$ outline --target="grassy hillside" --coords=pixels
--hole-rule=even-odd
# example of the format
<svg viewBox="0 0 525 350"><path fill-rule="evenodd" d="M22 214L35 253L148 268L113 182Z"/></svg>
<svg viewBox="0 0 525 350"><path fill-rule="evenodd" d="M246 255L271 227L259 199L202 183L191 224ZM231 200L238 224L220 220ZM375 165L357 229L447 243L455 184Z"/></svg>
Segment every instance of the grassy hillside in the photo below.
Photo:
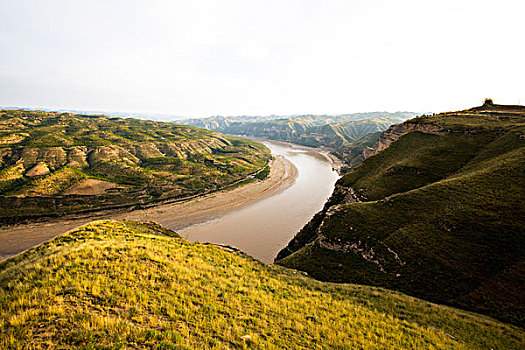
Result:
<svg viewBox="0 0 525 350"><path fill-rule="evenodd" d="M329 202L278 256L278 263L305 271L321 280L370 284L399 290L419 297L476 311L525 326L525 140L525 110L501 106L459 112L420 117L391 128L380 137L377 147L385 149L366 160L359 168L340 179Z"/></svg>
<svg viewBox="0 0 525 350"><path fill-rule="evenodd" d="M345 173L355 168L361 164L366 157L367 153L372 151L379 138L382 132L378 131L376 132L372 132L362 137L348 142L341 145L334 149L333 149L332 153L340 159L344 160L344 166L341 170L342 173Z"/></svg>
<svg viewBox="0 0 525 350"><path fill-rule="evenodd" d="M145 203L172 198L184 197L216 189L241 180L265 166L270 157L269 149L259 143L190 126L132 119L111 118L104 116L87 116L64 113L1 110L0 116L0 220L10 220L31 215L56 214L130 204Z"/></svg>
<svg viewBox="0 0 525 350"><path fill-rule="evenodd" d="M301 349L323 349L436 348L440 349L519 348L525 343L525 334L522 329L500 323L487 317L433 304L383 289L353 285L323 283L277 266L264 265L232 249L184 241L172 232L150 223L99 221L84 226L0 264L0 347L4 349L33 348L89 348L222 349L226 348Z"/></svg>
<svg viewBox="0 0 525 350"><path fill-rule="evenodd" d="M341 115L310 115L278 118L274 117L216 117L184 120L180 123L192 125L231 134L265 138L274 140L290 142L313 147L325 147L330 149L351 167L362 161L360 155L367 145L356 141L372 133L379 132L387 129L392 124L401 122L417 114L409 112L398 112L394 113L382 112L372 112Z"/></svg>

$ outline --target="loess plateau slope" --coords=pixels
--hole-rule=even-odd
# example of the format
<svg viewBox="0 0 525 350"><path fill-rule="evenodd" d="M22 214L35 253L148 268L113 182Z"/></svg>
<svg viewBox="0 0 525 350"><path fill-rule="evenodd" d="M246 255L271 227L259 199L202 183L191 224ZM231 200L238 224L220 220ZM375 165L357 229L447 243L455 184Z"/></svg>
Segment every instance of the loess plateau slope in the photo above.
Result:
<svg viewBox="0 0 525 350"><path fill-rule="evenodd" d="M260 143L191 126L142 120L36 111L0 110L0 223L11 223L41 216L51 216L134 205L142 205L171 199L184 198L215 190L241 181L265 168L271 156L269 150Z"/></svg>
<svg viewBox="0 0 525 350"><path fill-rule="evenodd" d="M134 349L321 349L441 349L518 348L525 343L524 330L486 317L427 302L384 289L348 284L323 283L282 267L265 265L231 248L188 242L154 223L99 221L83 226L0 264L0 349L74 348L95 349L129 348Z"/></svg>
<svg viewBox="0 0 525 350"><path fill-rule="evenodd" d="M374 285L402 291L418 297L483 313L521 326L525 323L525 106L503 106L487 104L469 110L419 117L391 127L380 136L375 148L361 166L339 179L333 194L322 211L315 216L278 255L276 263L303 271L320 280Z"/></svg>

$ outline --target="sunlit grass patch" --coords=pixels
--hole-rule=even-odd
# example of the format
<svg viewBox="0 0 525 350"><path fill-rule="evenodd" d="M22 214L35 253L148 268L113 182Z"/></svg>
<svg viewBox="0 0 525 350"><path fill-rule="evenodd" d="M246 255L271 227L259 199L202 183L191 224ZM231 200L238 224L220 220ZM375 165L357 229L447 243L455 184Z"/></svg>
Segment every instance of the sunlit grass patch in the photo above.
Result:
<svg viewBox="0 0 525 350"><path fill-rule="evenodd" d="M353 285L325 284L280 267L268 266L240 253L234 253L206 244L190 243L157 225L131 222L99 221L84 226L23 254L0 264L0 348L42 348L49 344L57 347L162 348L202 349L211 348L266 348L270 349L297 348L474 348L487 345L497 348L513 346L523 341L523 334L520 330L482 317L435 305L385 290Z"/></svg>

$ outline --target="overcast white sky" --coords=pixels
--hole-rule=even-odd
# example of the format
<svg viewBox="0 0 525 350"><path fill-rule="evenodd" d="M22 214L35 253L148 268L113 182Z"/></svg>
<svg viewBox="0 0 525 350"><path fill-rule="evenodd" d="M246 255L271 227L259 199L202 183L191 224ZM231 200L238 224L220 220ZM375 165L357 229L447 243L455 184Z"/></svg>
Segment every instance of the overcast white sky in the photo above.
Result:
<svg viewBox="0 0 525 350"><path fill-rule="evenodd" d="M492 97L496 103L525 104L525 1L441 0L435 1L271 0L208 1L50 0L41 1L0 0L0 105L11 106L137 112L155 112L189 116L293 114L306 113L345 113L382 110L439 111L455 110L481 104L484 97Z"/></svg>

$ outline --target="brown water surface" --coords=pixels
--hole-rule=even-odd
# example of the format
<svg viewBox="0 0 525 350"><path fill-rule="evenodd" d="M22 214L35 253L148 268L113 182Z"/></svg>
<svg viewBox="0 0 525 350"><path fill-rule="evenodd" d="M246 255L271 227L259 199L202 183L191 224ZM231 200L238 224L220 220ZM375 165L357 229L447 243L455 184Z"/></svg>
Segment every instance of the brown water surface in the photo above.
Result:
<svg viewBox="0 0 525 350"><path fill-rule="evenodd" d="M265 263L271 263L277 254L310 219L320 210L333 191L334 185L338 178L338 174L333 170L331 162L321 154L290 145L268 141L263 141L275 155L282 155L292 162L298 170L298 176L294 184L283 192L232 212L224 216L196 225L178 231L192 241L219 243L234 246Z"/></svg>

